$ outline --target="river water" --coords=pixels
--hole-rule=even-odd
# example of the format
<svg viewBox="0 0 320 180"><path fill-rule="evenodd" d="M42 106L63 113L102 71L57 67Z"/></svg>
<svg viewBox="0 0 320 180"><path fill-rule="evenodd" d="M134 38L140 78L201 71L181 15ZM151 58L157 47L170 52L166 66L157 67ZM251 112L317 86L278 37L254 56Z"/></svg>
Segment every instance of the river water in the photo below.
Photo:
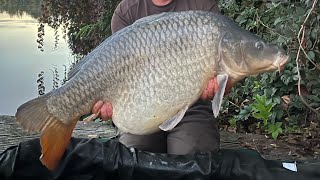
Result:
<svg viewBox="0 0 320 180"><path fill-rule="evenodd" d="M62 37L58 42L58 47L54 48L55 41L54 30L48 27L45 27L45 37L44 50L43 52L38 49L37 38L38 21L30 15L24 13L17 15L10 15L4 11L5 12L0 13L0 115L14 115L18 106L34 97L38 97L38 85L37 83L38 75L42 70L44 72L46 92L49 92L52 88L53 74L51 70L54 66L58 69L60 77L62 78L65 64L68 67L73 58L66 42Z"/></svg>

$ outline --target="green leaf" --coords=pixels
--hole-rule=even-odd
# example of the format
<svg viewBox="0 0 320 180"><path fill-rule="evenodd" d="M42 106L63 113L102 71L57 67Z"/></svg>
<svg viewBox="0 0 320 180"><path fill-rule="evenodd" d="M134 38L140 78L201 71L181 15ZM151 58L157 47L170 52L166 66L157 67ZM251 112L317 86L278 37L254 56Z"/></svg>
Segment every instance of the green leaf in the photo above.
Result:
<svg viewBox="0 0 320 180"><path fill-rule="evenodd" d="M272 133L272 138L276 140L279 134L279 132L275 131L273 132Z"/></svg>
<svg viewBox="0 0 320 180"><path fill-rule="evenodd" d="M265 16L260 19L264 22L266 22L270 20L270 17L266 16Z"/></svg>
<svg viewBox="0 0 320 180"><path fill-rule="evenodd" d="M260 96L258 93L255 97L255 99L258 105L259 104L265 104L266 98L265 96Z"/></svg>
<svg viewBox="0 0 320 180"><path fill-rule="evenodd" d="M254 111L261 112L265 109L264 104L259 103L255 103L251 105L251 106Z"/></svg>
<svg viewBox="0 0 320 180"><path fill-rule="evenodd" d="M296 11L295 16L299 16L299 17L304 15L306 13L310 11L311 10L306 11L304 8L300 7L296 7Z"/></svg>
<svg viewBox="0 0 320 180"><path fill-rule="evenodd" d="M307 54L310 59L313 60L315 59L315 53L313 51L309 51Z"/></svg>
<svg viewBox="0 0 320 180"><path fill-rule="evenodd" d="M319 28L314 28L311 32L311 36L313 39L317 39L317 33L319 32Z"/></svg>
<svg viewBox="0 0 320 180"><path fill-rule="evenodd" d="M306 97L311 100L316 102L320 102L320 96L314 95L310 95Z"/></svg>
<svg viewBox="0 0 320 180"><path fill-rule="evenodd" d="M239 121L235 118L231 118L228 122L230 123L231 127L235 128L237 125L237 121Z"/></svg>
<svg viewBox="0 0 320 180"><path fill-rule="evenodd" d="M276 129L275 125L273 124L269 124L267 131L269 134L273 133Z"/></svg>
<svg viewBox="0 0 320 180"><path fill-rule="evenodd" d="M278 17L274 22L274 25L276 25L281 22L283 21L282 17Z"/></svg>
<svg viewBox="0 0 320 180"><path fill-rule="evenodd" d="M255 112L252 114L254 118L262 120L266 119L265 118L262 114Z"/></svg>
<svg viewBox="0 0 320 180"><path fill-rule="evenodd" d="M275 125L277 128L277 129L281 127L282 123L283 122L276 122Z"/></svg>
<svg viewBox="0 0 320 180"><path fill-rule="evenodd" d="M273 107L275 104L268 104L266 107L266 111L269 112L270 112Z"/></svg>
<svg viewBox="0 0 320 180"><path fill-rule="evenodd" d="M238 114L237 118L246 120L250 116L252 109L250 106L244 106L244 108L240 110L239 114Z"/></svg>
<svg viewBox="0 0 320 180"><path fill-rule="evenodd" d="M248 21L242 16L240 15L234 20L237 22L241 25L242 24Z"/></svg>
<svg viewBox="0 0 320 180"><path fill-rule="evenodd" d="M275 124L271 124L268 126L268 130L267 131L272 134L273 139L277 139L278 136L281 132L282 134L282 127L281 129L282 122L276 122Z"/></svg>

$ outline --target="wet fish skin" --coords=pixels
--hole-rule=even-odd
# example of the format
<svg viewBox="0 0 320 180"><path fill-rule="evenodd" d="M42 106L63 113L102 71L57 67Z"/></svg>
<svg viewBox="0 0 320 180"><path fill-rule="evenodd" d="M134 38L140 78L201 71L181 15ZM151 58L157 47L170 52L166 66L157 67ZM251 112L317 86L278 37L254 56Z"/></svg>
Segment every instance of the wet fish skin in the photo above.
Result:
<svg viewBox="0 0 320 180"><path fill-rule="evenodd" d="M195 102L199 98L210 78L226 74L234 83L250 75L276 69L287 61L287 57L284 51L275 46L270 45L249 32L238 27L235 23L224 16L208 12L196 11L178 12L164 13L140 19L132 25L117 32L107 39L96 48L73 70L71 79L63 86L44 95L28 102L19 107L16 114L17 120L24 128L30 131L41 131L42 162L50 169L55 169L69 141L73 129L80 116L90 112L95 102L101 99L112 104L113 108L113 114L112 119L116 126L122 131L134 134L148 134L160 130L159 126L165 121L173 117L181 117L185 111L181 111Z"/></svg>

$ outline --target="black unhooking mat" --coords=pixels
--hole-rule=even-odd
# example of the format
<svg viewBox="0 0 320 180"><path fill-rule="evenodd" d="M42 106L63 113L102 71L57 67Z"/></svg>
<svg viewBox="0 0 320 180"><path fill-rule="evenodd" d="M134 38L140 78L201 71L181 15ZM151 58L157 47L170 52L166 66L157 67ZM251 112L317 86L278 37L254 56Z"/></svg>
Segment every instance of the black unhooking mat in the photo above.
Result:
<svg viewBox="0 0 320 180"><path fill-rule="evenodd" d="M132 148L127 148L116 140L109 140L105 142L98 139L86 139L72 138L67 150L58 168L54 172L50 172L39 162L40 150L39 139L30 140L9 148L0 154L0 180L14 179L23 180L23 179L44 180L54 179L71 180L114 180L118 179L125 180L140 180L144 179L175 180L181 179L194 180L210 179L219 180L282 180L286 179L291 180L320 180L320 162L308 163L296 162L297 172L290 170L290 166L295 164L289 164L289 169L283 167L283 161L277 161L265 160L256 151L242 150L226 150L222 149L219 153L212 153L208 152L204 153L197 152L192 155L181 156L164 154L158 154L142 151Z"/></svg>

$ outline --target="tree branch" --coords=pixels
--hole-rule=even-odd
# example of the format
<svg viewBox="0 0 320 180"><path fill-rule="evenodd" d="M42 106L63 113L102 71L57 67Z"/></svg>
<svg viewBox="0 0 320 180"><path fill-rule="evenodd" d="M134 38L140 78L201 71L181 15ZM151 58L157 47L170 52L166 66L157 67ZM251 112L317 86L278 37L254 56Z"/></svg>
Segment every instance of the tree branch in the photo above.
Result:
<svg viewBox="0 0 320 180"><path fill-rule="evenodd" d="M311 60L310 59L305 52L304 48L302 46L302 42L304 42L305 34L305 25L310 16L311 12L314 10L316 3L317 5L318 0L314 0L312 7L310 10L301 26L301 27L297 36L297 38L299 42L299 47L296 58L296 62L298 75L298 90L299 96L302 102L309 108L319 116L317 117L320 117L320 113L315 109L310 106L305 100L301 94L301 78L299 66L299 57L301 50L302 50L309 60ZM300 40L300 38L302 32L302 36Z"/></svg>

